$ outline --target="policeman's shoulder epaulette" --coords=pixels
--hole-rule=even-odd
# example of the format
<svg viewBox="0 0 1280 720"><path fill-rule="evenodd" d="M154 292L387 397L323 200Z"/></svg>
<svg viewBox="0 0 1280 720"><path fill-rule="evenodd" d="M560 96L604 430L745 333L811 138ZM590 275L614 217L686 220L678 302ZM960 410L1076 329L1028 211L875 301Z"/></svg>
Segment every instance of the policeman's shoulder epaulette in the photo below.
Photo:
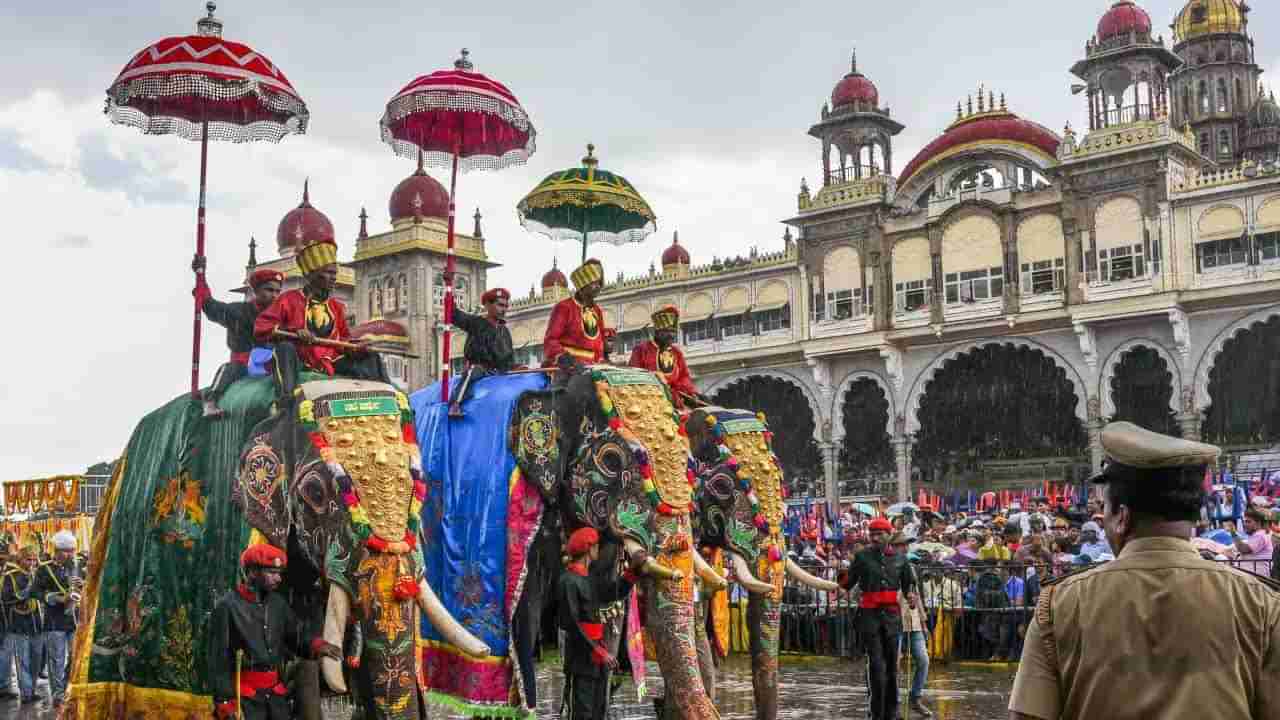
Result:
<svg viewBox="0 0 1280 720"><path fill-rule="evenodd" d="M1099 566L1094 565L1082 567L1062 575L1056 576L1041 582L1041 588L1049 587L1061 584L1065 580L1084 574L1094 569Z"/></svg>

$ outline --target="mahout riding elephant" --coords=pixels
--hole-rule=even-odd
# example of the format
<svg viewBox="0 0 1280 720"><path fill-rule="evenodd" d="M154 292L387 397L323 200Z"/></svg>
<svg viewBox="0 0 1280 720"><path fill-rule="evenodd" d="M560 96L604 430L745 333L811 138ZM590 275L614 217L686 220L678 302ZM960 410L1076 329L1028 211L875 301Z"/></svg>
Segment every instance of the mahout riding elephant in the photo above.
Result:
<svg viewBox="0 0 1280 720"><path fill-rule="evenodd" d="M576 528L590 526L601 532L601 558L626 558L618 563L599 563L617 579L626 563L641 577L636 587L644 594L644 630L652 640L667 688L672 690L682 718L712 720L719 718L698 672L693 630L695 570L706 566L694 550L691 525L695 481L687 445L664 382L651 372L630 368L598 366L572 376L561 387L529 386L525 376L487 378L477 383L465 408L467 420L451 423L434 387L413 396L429 485L428 501L424 507L424 532L448 535L432 547L445 550L445 564L485 564L468 550L487 541L459 519L469 514L471 526L491 522L492 510L467 510L487 485L502 479L506 515L506 560L505 609L515 692L526 711L536 706L533 662L543 630L540 622L554 595L554 582L562 568L562 543ZM428 576L458 590L445 597L445 604L469 629L481 619L464 617L463 600L488 602L462 570L452 577L428 557ZM509 422L499 439L516 469L508 494L502 458L497 458L491 410ZM448 657L435 656L444 685L457 673ZM460 709L480 716L484 709L472 703ZM438 447L443 433L454 434L446 447ZM468 688L450 688L454 699ZM616 619L621 608L606 609Z"/></svg>
<svg viewBox="0 0 1280 720"><path fill-rule="evenodd" d="M698 463L699 486L697 515L698 543L704 550L723 553L737 582L749 592L747 616L756 714L757 720L776 720L778 705L777 681L781 600L786 576L821 591L833 592L838 589L834 583L813 577L789 559L781 526L785 507L782 489L783 471L772 451L772 434L763 417L751 411L709 407L691 412L685 425L692 453ZM711 666L710 657L698 658L705 669ZM714 670L704 671L714 682ZM707 619L698 621L704 628Z"/></svg>
<svg viewBox="0 0 1280 720"><path fill-rule="evenodd" d="M424 576L419 538L420 506L426 491L408 398L389 385L369 381L334 379L304 383L294 407L256 427L242 453L238 485L233 496L251 526L273 544L297 555L302 575L311 579L312 607L323 610L323 637L342 648L350 620L358 624L363 647L355 676L366 702L366 717L382 720L418 720L420 699L416 661L419 610L451 643L472 655L487 655L487 648L448 614ZM330 691L341 693L348 689L341 662L327 659L321 661L321 674Z"/></svg>
<svg viewBox="0 0 1280 720"><path fill-rule="evenodd" d="M322 669L331 689L341 691L350 679L362 687L370 705L364 717L418 719L412 640L420 608L454 638L458 647L482 654L486 650L442 611L431 588L420 582L421 564L416 549L402 554L380 551L382 537L404 544L414 492L415 442L404 430L407 406L392 386L302 374L304 398L277 411L273 379L250 376L233 383L219 399L220 419L204 418L200 401L186 393L142 418L116 466L97 519L82 607L84 621L72 652L70 698L62 716L76 720L112 717L207 717L212 711L207 667L209 619L213 604L240 580L238 558L248 542L271 542L289 553L286 598L309 631L362 656L358 672L332 663ZM351 708L336 694L323 704L350 715ZM317 716L313 691L302 716ZM344 479L358 505L354 510L344 499ZM342 642L349 624L351 639L362 633L365 643Z"/></svg>

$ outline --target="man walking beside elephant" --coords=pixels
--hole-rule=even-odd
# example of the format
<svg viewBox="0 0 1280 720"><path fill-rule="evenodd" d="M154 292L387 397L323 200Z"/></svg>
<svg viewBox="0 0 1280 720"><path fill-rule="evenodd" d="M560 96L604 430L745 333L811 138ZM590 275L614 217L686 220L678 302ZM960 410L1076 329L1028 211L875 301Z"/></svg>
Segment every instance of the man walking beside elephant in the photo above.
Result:
<svg viewBox="0 0 1280 720"><path fill-rule="evenodd" d="M241 553L241 564L247 579L216 602L209 620L208 669L216 719L225 720L235 717L245 720L287 720L293 716L288 699L288 691L281 681L280 670L284 662L286 646L300 656L342 660L342 650L321 637L305 638L301 625L285 599L275 591L281 582L288 555L283 550L267 544L256 544Z"/></svg>
<svg viewBox="0 0 1280 720"><path fill-rule="evenodd" d="M876 518L868 524L872 546L855 555L847 571L840 574L839 583L846 591L858 587L861 591L856 625L867 659L867 681L871 720L896 720L898 708L897 667L902 620L899 609L899 593L906 594L908 607L913 610L918 604L912 575L903 556L897 554L886 544L893 529L892 524L884 518Z"/></svg>
<svg viewBox="0 0 1280 720"><path fill-rule="evenodd" d="M635 578L629 570L623 574L621 581L602 587L590 577L589 564L599 556L599 535L595 529L587 527L575 531L570 537L567 547L570 563L558 582L557 591L559 624L566 635L563 660L565 681L562 716L566 720L601 720L606 717L610 698L610 674L617 666L617 660L603 643L604 628L599 610L627 595Z"/></svg>

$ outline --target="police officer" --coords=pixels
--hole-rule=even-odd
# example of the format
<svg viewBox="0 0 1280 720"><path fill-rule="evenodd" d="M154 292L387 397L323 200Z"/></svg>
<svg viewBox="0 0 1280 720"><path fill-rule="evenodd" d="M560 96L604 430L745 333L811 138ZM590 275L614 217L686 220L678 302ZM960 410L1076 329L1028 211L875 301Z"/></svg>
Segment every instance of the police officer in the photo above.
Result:
<svg viewBox="0 0 1280 720"><path fill-rule="evenodd" d="M912 574L908 568L905 555L897 553L886 543L893 532L893 525L886 518L876 518L869 523L871 546L855 555L846 571L839 576L838 582L846 591L858 587L861 591L856 626L867 657L867 683L870 699L869 716L871 720L896 720L898 708L897 670L900 634L903 630L899 607L899 593L907 594L908 608L914 609L918 604Z"/></svg>
<svg viewBox="0 0 1280 720"><path fill-rule="evenodd" d="M1280 597L1271 581L1202 558L1189 542L1202 504L1205 469L1220 455L1217 447L1161 435L1121 421L1106 426L1100 439L1110 462L1094 482L1105 485L1104 531L1117 559L1096 568L1045 584L1027 635L1009 706L1012 720L1078 718L1189 720L1260 720L1280 717Z"/></svg>

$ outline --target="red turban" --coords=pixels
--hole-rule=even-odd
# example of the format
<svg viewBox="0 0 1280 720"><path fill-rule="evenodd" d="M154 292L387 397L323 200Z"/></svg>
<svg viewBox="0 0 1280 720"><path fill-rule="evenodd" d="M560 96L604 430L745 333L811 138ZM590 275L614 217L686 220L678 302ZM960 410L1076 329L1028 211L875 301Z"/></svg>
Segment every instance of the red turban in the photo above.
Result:
<svg viewBox="0 0 1280 720"><path fill-rule="evenodd" d="M585 527L573 532L568 541L567 551L570 557L577 557L586 554L592 546L598 544L599 540L599 533L594 529L589 527Z"/></svg>
<svg viewBox="0 0 1280 720"><path fill-rule="evenodd" d="M275 282L283 284L284 280L284 275L279 271L268 269L261 269L252 273L249 278L249 284L251 288L256 288L266 282Z"/></svg>
<svg viewBox="0 0 1280 720"><path fill-rule="evenodd" d="M481 298L482 304L489 304L495 302L500 299L503 300L510 300L510 294L508 290L504 288L493 288L484 293Z"/></svg>
<svg viewBox="0 0 1280 720"><path fill-rule="evenodd" d="M890 521L882 517L878 517L870 521L869 526L869 531L873 531L893 532L893 527Z"/></svg>
<svg viewBox="0 0 1280 720"><path fill-rule="evenodd" d="M283 568L287 566L287 556L286 552L272 545L263 543L249 546L242 554L240 560L241 566L247 569L253 567L262 567Z"/></svg>

